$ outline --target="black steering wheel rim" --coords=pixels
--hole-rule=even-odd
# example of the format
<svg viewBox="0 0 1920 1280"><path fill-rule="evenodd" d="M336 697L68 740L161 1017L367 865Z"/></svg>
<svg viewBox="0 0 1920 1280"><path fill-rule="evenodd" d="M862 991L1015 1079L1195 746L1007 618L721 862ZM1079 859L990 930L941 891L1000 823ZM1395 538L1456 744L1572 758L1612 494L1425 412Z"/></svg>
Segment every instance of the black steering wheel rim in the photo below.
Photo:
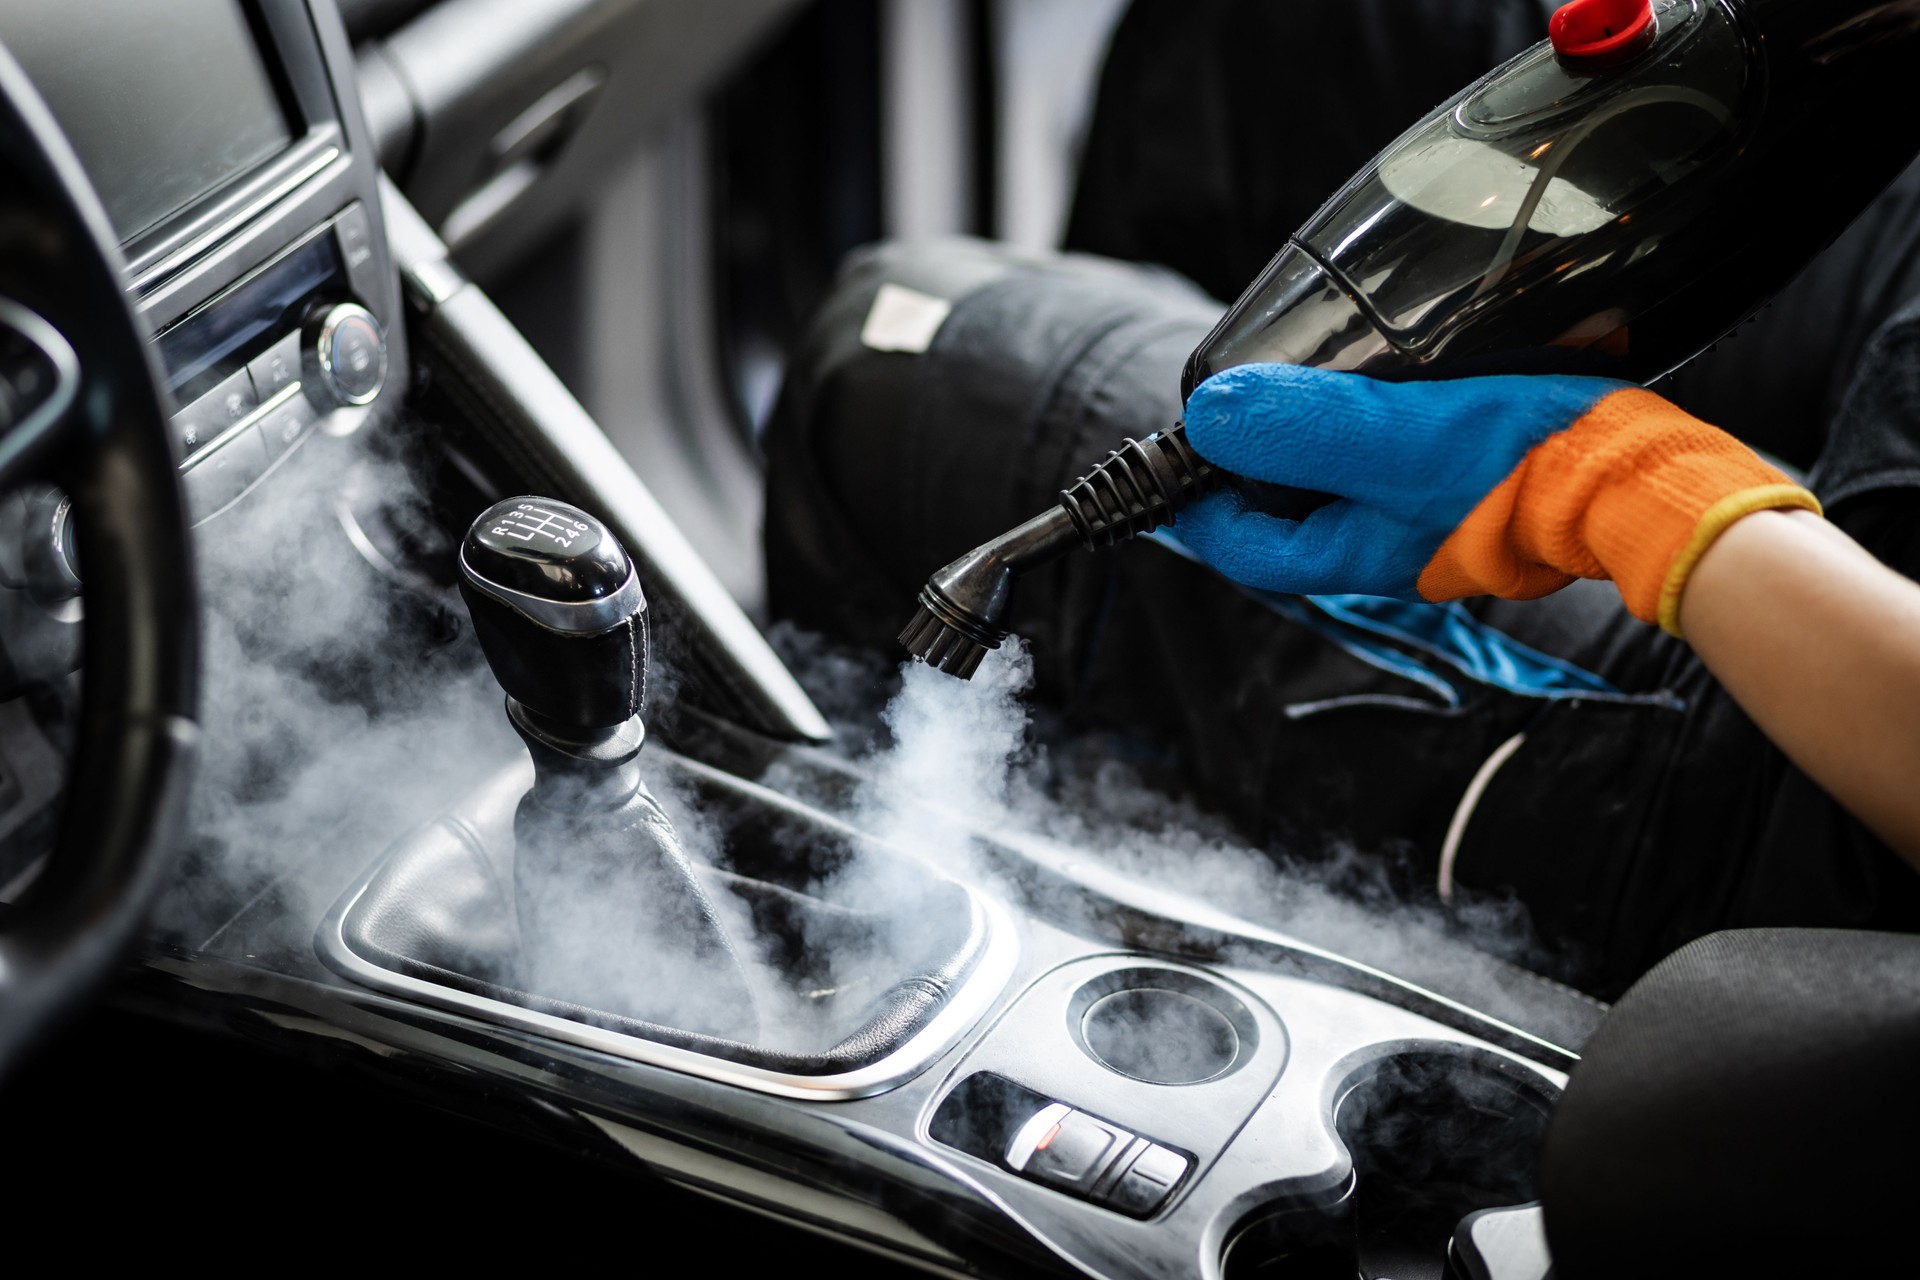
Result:
<svg viewBox="0 0 1920 1280"><path fill-rule="evenodd" d="M125 287L125 267L105 212L61 131L12 56L0 47L0 296L16 324L39 320L70 348L71 397L63 412L17 413L0 433L0 492L35 479L54 484L70 496L84 597L81 707L58 833L46 865L0 922L0 1073L50 1022L108 976L141 925L183 821L188 772L197 738L197 609L186 510L169 441L161 371Z"/></svg>

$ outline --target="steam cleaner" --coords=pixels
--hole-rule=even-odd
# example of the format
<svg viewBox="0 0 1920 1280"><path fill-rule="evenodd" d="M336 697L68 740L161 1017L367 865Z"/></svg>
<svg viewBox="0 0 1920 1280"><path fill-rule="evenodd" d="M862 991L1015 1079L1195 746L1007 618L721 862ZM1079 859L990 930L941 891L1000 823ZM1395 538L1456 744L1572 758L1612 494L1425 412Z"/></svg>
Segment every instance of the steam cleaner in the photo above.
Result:
<svg viewBox="0 0 1920 1280"><path fill-rule="evenodd" d="M1646 384L1675 369L1738 326L1834 239L1920 150L1920 120L1907 89L1920 45L1920 0L1571 0L1552 17L1548 37L1435 108L1355 175L1286 244L1186 361L1181 399L1215 372L1251 362L1284 362L1402 380L1522 373L1592 375ZM1107 548L1168 523L1192 500L1222 484L1237 484L1273 515L1300 518L1327 498L1258 484L1219 472L1191 449L1179 422L1142 440L1129 439L1062 493L1057 505L952 562L931 577L900 640L919 660L966 679L1002 640L1015 579L1077 547Z"/></svg>

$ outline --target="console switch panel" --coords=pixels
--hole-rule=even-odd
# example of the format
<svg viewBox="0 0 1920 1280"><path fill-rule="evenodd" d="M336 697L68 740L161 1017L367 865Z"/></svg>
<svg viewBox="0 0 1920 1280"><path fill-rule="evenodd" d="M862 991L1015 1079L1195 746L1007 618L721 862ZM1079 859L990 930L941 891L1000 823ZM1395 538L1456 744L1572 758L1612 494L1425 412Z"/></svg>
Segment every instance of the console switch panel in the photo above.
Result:
<svg viewBox="0 0 1920 1280"><path fill-rule="evenodd" d="M940 1143L1012 1171L1023 1178L1113 1212L1144 1219L1158 1213L1195 1168L1194 1156L1171 1148L990 1071L978 1071L959 1082L938 1105L928 1123L929 1136Z"/></svg>
<svg viewBox="0 0 1920 1280"><path fill-rule="evenodd" d="M1017 1129L1004 1154L1008 1167L1030 1179L1133 1216L1146 1217L1159 1210L1188 1171L1190 1161L1181 1154L1059 1102L1051 1102L1037 1110Z"/></svg>
<svg viewBox="0 0 1920 1280"><path fill-rule="evenodd" d="M1134 1135L1096 1120L1057 1101L1037 1111L1017 1133L1005 1156L1009 1167L1031 1178L1069 1191L1087 1191L1106 1173L1118 1155L1134 1140Z"/></svg>

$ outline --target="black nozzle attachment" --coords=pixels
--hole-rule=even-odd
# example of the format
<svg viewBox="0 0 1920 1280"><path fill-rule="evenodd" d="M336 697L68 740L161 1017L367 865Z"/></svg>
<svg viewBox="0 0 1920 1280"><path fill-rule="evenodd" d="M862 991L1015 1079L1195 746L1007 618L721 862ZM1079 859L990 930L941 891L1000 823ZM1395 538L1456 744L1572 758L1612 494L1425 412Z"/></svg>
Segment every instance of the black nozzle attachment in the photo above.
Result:
<svg viewBox="0 0 1920 1280"><path fill-rule="evenodd" d="M898 639L917 660L964 679L972 678L988 650L997 648L1008 633L1004 625L1015 578L1030 569L1050 562L1078 546L1094 549L1113 546L1168 523L1195 498L1213 489L1219 473L1187 445L1183 424L1140 440L1126 439L1121 447L1062 492L1060 504L974 550L937 572L920 592L917 611Z"/></svg>
<svg viewBox="0 0 1920 1280"><path fill-rule="evenodd" d="M1171 522L1195 497L1212 489L1216 469L1196 454L1185 439L1184 423L1179 423L1140 442L1127 437L1116 451L1061 493L1061 503L1089 550L1113 546Z"/></svg>

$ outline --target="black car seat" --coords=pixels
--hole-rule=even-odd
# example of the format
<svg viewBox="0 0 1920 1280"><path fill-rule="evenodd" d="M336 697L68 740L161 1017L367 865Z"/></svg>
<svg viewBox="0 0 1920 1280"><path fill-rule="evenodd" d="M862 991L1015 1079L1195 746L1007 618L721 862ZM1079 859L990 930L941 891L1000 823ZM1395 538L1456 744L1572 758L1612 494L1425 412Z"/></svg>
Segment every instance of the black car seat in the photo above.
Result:
<svg viewBox="0 0 1920 1280"><path fill-rule="evenodd" d="M1821 929L1745 929L1701 937L1654 967L1620 999L1592 1037L1548 1128L1541 1165L1541 1196L1557 1280L1669 1276L1828 1276L1915 1273L1920 1246L1914 1223L1916 1145L1920 1137L1920 936Z"/></svg>

